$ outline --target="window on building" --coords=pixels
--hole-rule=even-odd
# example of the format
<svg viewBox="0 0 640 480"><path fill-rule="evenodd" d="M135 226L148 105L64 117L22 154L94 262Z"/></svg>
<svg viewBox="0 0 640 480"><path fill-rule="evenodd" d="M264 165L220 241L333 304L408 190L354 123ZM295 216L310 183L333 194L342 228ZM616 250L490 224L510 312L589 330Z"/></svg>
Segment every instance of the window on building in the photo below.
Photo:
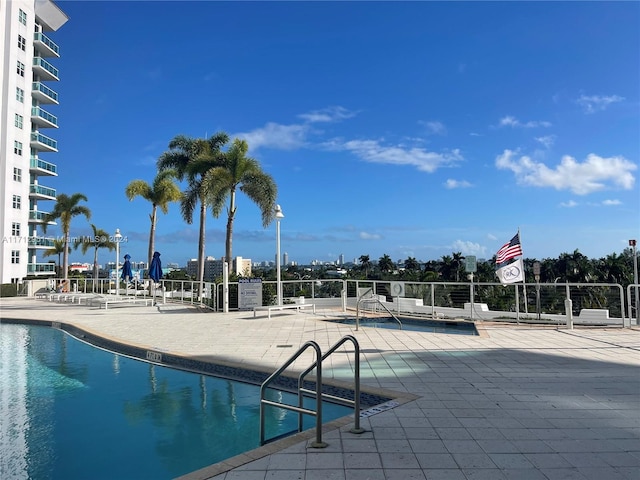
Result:
<svg viewBox="0 0 640 480"><path fill-rule="evenodd" d="M14 142L14 153L21 156L22 154L22 150L23 146L21 142L15 141Z"/></svg>
<svg viewBox="0 0 640 480"><path fill-rule="evenodd" d="M13 195L12 205L14 209L21 209L21 197L18 195Z"/></svg>
<svg viewBox="0 0 640 480"><path fill-rule="evenodd" d="M19 61L17 61L17 72L20 76L24 77L25 73L25 64Z"/></svg>
<svg viewBox="0 0 640 480"><path fill-rule="evenodd" d="M12 250L11 253L11 263L14 264L19 264L20 262L20 251L16 250Z"/></svg>
<svg viewBox="0 0 640 480"><path fill-rule="evenodd" d="M20 232L21 228L20 227L20 223L14 222L12 224L12 236L16 236L16 237L20 236Z"/></svg>
<svg viewBox="0 0 640 480"><path fill-rule="evenodd" d="M15 114L15 126L21 129L23 128L23 116L18 114Z"/></svg>
<svg viewBox="0 0 640 480"><path fill-rule="evenodd" d="M19 22L26 26L27 20L27 14L21 9L19 9Z"/></svg>
<svg viewBox="0 0 640 480"><path fill-rule="evenodd" d="M13 180L18 182L22 182L21 181L22 172L20 168L14 167L13 170Z"/></svg>
<svg viewBox="0 0 640 480"><path fill-rule="evenodd" d="M18 46L21 50L26 51L26 39L22 35L18 35Z"/></svg>
<svg viewBox="0 0 640 480"><path fill-rule="evenodd" d="M16 89L16 100L22 103L24 103L24 90L18 87Z"/></svg>

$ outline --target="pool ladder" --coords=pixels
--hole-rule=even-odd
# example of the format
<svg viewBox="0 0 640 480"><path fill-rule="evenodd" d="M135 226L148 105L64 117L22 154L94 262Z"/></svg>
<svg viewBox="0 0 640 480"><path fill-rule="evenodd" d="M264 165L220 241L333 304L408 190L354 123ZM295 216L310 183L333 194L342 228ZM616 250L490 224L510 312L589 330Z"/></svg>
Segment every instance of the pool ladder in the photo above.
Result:
<svg viewBox="0 0 640 480"><path fill-rule="evenodd" d="M368 293L369 294L373 295L373 288L368 288L358 299L356 307L356 331L360 330L359 329L360 311L360 305L363 303L371 303L378 304L392 316L399 324L399 328L402 329L403 327L402 323L396 315L392 312L379 300L377 296L373 296L367 297Z"/></svg>
<svg viewBox="0 0 640 480"><path fill-rule="evenodd" d="M313 341L308 341L283 365L271 375L262 383L260 391L260 445L267 443L265 439L265 416L264 412L267 405L298 412L298 433L303 430L303 414L315 416L316 420L316 439L310 446L314 448L325 448L328 444L322 441L322 400L328 400L354 407L354 426L350 431L357 434L365 432L360 426L360 348L357 339L351 335L347 335L340 340L323 355L318 344ZM332 395L322 392L322 362L347 341L351 341L355 347L354 366L354 396L353 400ZM265 399L266 389L303 353L310 348L315 351L315 362L299 375L297 388L298 402L297 406ZM316 371L315 390L311 390L304 387L305 377L315 369ZM303 407L304 397L315 397L316 405L315 410Z"/></svg>

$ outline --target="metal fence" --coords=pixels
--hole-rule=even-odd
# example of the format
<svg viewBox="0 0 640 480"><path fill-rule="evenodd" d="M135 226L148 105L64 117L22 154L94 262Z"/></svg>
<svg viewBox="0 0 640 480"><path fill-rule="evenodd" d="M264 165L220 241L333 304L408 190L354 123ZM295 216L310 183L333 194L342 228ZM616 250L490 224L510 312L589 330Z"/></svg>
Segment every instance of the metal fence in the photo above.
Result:
<svg viewBox="0 0 640 480"><path fill-rule="evenodd" d="M503 285L499 283L441 282L404 282L369 280L346 280L338 279L282 281L283 303L306 302L328 307L355 308L359 297L366 291L387 303L398 312L429 315L436 317L470 318L474 320L510 320L549 323L566 322L569 316L574 317L577 323L601 324L623 326L638 325L636 304L639 285L629 285L625 290L620 284L592 283L535 283ZM161 295L165 301L203 305L217 312L238 310L238 282L229 282L227 295L224 283L217 283L173 280L162 280L152 293L148 282L127 284L120 282L117 287L121 295ZM66 287L72 292L106 294L115 293L116 285L113 279L96 279L70 278ZM277 281L262 281L262 305L273 305L277 303ZM58 286L62 280L48 280L51 289Z"/></svg>

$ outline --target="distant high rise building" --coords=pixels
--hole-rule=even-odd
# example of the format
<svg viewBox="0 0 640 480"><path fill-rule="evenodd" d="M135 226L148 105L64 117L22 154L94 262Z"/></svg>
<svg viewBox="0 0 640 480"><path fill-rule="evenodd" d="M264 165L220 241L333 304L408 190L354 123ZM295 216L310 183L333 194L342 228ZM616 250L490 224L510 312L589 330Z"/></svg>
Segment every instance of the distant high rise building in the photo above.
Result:
<svg viewBox="0 0 640 480"><path fill-rule="evenodd" d="M17 282L28 275L55 275L55 263L37 263L37 249L53 248L53 240L45 240L38 231L46 212L38 208L39 201L56 199L56 190L40 183L40 177L57 176L57 165L40 157L58 151L57 141L41 132L46 129L58 128L58 118L46 110L42 106L58 104L58 94L45 83L59 81L58 69L48 60L59 58L59 47L46 33L57 31L69 18L52 0L32 0L4 1L0 3L0 50L4 53L0 67L0 189L2 193L0 197L0 237L8 241L3 241L0 250L0 283Z"/></svg>
<svg viewBox="0 0 640 480"><path fill-rule="evenodd" d="M283 255L283 266L287 266L289 262L288 255L288 254L286 251Z"/></svg>
<svg viewBox="0 0 640 480"><path fill-rule="evenodd" d="M345 264L344 255L345 254L340 254L339 259L339 265L343 265Z"/></svg>
<svg viewBox="0 0 640 480"><path fill-rule="evenodd" d="M223 275L224 258L217 260L210 256L205 259L204 274L204 281L213 281L217 278ZM251 259L245 259L242 257L236 257L230 267L230 273L231 273L241 276L251 276L252 272L252 264ZM197 259L190 259L187 263L186 271L189 276L197 280L198 272L198 263Z"/></svg>

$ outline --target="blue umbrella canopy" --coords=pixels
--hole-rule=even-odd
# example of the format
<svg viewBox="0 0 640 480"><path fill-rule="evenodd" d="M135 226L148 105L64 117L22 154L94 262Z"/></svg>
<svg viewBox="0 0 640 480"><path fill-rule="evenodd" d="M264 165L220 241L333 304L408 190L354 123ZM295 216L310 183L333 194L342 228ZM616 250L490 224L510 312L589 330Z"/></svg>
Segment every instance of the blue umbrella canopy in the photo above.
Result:
<svg viewBox="0 0 640 480"><path fill-rule="evenodd" d="M159 252L154 252L152 260L148 272L148 276L157 283L161 279L163 274L161 265L160 254Z"/></svg>
<svg viewBox="0 0 640 480"><path fill-rule="evenodd" d="M124 257L125 261L122 268L121 278L125 280L126 281L132 280L133 276L131 267L130 258L131 258L129 254L126 254Z"/></svg>

